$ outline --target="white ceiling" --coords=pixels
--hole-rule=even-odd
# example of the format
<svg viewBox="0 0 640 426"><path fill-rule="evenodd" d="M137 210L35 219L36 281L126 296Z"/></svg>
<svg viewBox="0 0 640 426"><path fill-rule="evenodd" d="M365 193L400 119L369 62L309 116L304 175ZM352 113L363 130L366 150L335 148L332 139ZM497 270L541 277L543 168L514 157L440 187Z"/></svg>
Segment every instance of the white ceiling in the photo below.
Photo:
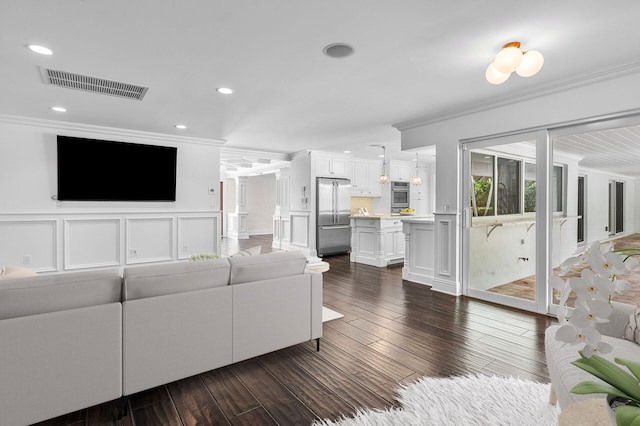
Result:
<svg viewBox="0 0 640 426"><path fill-rule="evenodd" d="M182 2L163 0L1 0L0 5L0 51L3 77L0 81L0 113L226 141L225 147L284 154L310 149L341 152L350 148L357 156L375 158L381 149L370 145L387 145L389 156L410 159L414 153L400 153L400 133L391 125L423 117L433 117L499 101L576 78L587 78L615 67L640 65L640 24L640 2L625 0L518 1L482 0L409 0L387 1L355 0L190 0ZM512 77L505 83L495 87L484 80L484 71L504 42L521 41L523 50L540 50L546 58L542 72L531 78ZM38 66L149 87L146 97L139 101L43 85ZM353 45L356 54L337 60L323 55L322 48L337 41ZM25 48L27 43L43 44L55 51L53 56L36 55ZM233 87L235 94L224 96L215 92L216 87ZM69 111L61 115L50 110L51 105L64 105ZM173 128L178 122L189 126L184 131ZM631 145L639 144L636 133Z"/></svg>

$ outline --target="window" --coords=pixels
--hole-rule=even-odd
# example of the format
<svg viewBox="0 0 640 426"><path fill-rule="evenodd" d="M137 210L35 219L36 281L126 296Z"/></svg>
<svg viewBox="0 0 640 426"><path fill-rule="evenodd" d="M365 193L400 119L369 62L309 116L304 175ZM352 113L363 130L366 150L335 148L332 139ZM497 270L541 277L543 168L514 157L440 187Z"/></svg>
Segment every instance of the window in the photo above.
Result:
<svg viewBox="0 0 640 426"><path fill-rule="evenodd" d="M553 212L564 212L564 205L563 201L564 197L564 171L562 166L554 166L553 169L552 196L552 202Z"/></svg>
<svg viewBox="0 0 640 426"><path fill-rule="evenodd" d="M521 213L520 198L520 172L521 162L513 159L499 158L497 160L497 203L496 201L498 215L516 214Z"/></svg>
<svg viewBox="0 0 640 426"><path fill-rule="evenodd" d="M494 157L490 155L484 155L475 153L471 153L471 176L473 187L471 191L471 204L473 216L494 216L493 205L493 191Z"/></svg>
<svg viewBox="0 0 640 426"><path fill-rule="evenodd" d="M536 165L532 163L525 163L524 190L524 212L527 213L536 211Z"/></svg>
<svg viewBox="0 0 640 426"><path fill-rule="evenodd" d="M537 185L536 164L522 160L488 155L476 152L471 152L471 178L473 186L470 196L470 203L473 216L487 216L520 214L536 212L536 193ZM556 213L563 213L565 206L564 174L565 170L563 166L554 166L552 174L552 193L551 197L552 211Z"/></svg>

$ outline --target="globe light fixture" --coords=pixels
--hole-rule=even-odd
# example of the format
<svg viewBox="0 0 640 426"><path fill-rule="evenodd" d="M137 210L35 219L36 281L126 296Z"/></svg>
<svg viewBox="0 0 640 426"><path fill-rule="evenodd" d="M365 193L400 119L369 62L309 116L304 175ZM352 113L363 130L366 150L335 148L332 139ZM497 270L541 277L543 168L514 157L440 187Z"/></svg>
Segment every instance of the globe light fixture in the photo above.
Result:
<svg viewBox="0 0 640 426"><path fill-rule="evenodd" d="M382 169L381 174L379 180L381 184L388 184L389 180L389 177L386 171L386 146L382 146L383 152L383 156Z"/></svg>
<svg viewBox="0 0 640 426"><path fill-rule="evenodd" d="M418 153L416 153L416 160L415 174L411 181L412 184L416 186L418 186L422 184L422 179L419 175L418 158Z"/></svg>
<svg viewBox="0 0 640 426"><path fill-rule="evenodd" d="M496 56L493 62L487 68L485 72L485 76L488 82L495 85L500 84L506 81L514 71L522 77L529 77L535 75L542 68L544 61L543 55L538 51L521 52L520 43L516 41L505 44L502 49Z"/></svg>

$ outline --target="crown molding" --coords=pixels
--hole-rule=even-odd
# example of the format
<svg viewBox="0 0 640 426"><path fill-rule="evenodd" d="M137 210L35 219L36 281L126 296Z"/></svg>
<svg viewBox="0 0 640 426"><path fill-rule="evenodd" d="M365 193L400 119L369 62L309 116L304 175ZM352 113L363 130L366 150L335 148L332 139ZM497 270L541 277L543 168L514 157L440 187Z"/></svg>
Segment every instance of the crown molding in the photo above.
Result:
<svg viewBox="0 0 640 426"><path fill-rule="evenodd" d="M211 146L223 146L227 141L223 139L217 139L199 138L169 134L154 133L128 129L124 129L55 120L40 119L29 117L0 114L0 124L11 124L44 128L53 129L56 131L85 132L112 137L135 138L153 141L193 144Z"/></svg>
<svg viewBox="0 0 640 426"><path fill-rule="evenodd" d="M253 150L238 148L222 147L220 151L220 156L224 157L245 156L261 158L277 161L289 161L291 156L290 154L279 153L273 152Z"/></svg>
<svg viewBox="0 0 640 426"><path fill-rule="evenodd" d="M510 105L537 98L613 79L622 77L640 72L640 60L628 64L611 67L575 75L537 88L520 91L488 101L477 103L467 107L447 111L394 124L391 126L401 131L407 130L469 115L476 113Z"/></svg>

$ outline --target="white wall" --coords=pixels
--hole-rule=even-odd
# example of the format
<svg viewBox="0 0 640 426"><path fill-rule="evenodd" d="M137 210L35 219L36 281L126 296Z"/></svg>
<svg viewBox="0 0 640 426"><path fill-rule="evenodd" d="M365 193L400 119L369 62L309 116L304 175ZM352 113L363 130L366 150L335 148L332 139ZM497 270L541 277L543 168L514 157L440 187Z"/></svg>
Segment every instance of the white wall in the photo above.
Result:
<svg viewBox="0 0 640 426"><path fill-rule="evenodd" d="M0 264L21 264L38 271L51 271L118 266L140 263L173 261L188 258L192 253L219 252L220 221L219 202L219 152L221 141L180 137L70 123L5 116L0 116L0 192ZM58 134L97 139L177 147L177 181L175 202L58 202L52 198L57 189L56 144ZM114 163L113 173L125 173ZM215 193L209 194L208 188L214 188Z"/></svg>
<svg viewBox="0 0 640 426"><path fill-rule="evenodd" d="M215 141L194 140L188 141L183 138L114 129L72 125L49 121L45 122L27 121L22 125L0 120L0 138L2 142L0 160L0 193L2 197L0 213L26 213L98 211L102 212L113 211L219 211L218 183L219 179L219 143ZM98 139L178 147L177 156L177 175L176 202L131 203L119 202L70 202L58 203L50 197L55 195L57 186L56 151L57 134ZM125 172L114 163L113 173ZM216 188L215 195L208 195L208 187Z"/></svg>
<svg viewBox="0 0 640 426"><path fill-rule="evenodd" d="M265 174L267 175L253 176L248 177L247 186L248 229L250 235L272 234L273 230L273 215L275 211L276 199L276 179L275 174Z"/></svg>

